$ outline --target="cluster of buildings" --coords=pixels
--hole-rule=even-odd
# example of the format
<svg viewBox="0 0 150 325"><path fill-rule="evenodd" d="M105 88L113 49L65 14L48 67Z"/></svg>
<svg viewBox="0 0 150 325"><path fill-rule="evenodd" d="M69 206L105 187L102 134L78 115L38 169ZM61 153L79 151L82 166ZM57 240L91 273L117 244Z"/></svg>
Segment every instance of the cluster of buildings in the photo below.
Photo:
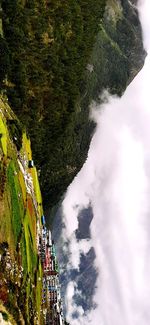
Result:
<svg viewBox="0 0 150 325"><path fill-rule="evenodd" d="M40 232L40 236L38 236L38 249L42 264L43 270L43 282L42 299L43 309L45 317L45 325L63 325L64 321L62 307L59 278L59 271L54 242L51 237L51 231L46 228L45 221L45 217L42 215L41 220L42 227Z"/></svg>

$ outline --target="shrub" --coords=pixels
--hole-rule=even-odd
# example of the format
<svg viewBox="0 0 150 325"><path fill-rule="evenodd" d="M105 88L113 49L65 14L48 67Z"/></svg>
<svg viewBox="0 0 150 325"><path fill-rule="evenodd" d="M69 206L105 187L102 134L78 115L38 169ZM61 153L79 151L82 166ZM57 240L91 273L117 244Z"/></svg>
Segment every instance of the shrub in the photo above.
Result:
<svg viewBox="0 0 150 325"><path fill-rule="evenodd" d="M1 312L3 319L3 320L8 321L9 317L7 313L5 312Z"/></svg>
<svg viewBox="0 0 150 325"><path fill-rule="evenodd" d="M0 34L0 84L2 84L8 72L10 67L9 52L8 46L6 41Z"/></svg>

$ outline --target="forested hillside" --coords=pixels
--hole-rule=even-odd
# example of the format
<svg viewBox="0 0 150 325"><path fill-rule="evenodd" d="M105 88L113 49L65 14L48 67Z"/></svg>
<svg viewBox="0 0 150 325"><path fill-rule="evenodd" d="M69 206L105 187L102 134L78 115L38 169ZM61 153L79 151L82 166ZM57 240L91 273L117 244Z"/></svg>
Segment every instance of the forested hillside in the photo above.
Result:
<svg viewBox="0 0 150 325"><path fill-rule="evenodd" d="M127 1L118 2L114 0L71 0L65 1L55 0L2 0L3 39L1 36L1 63L5 62L1 75L1 87L6 91L10 104L31 137L34 158L41 173L40 178L45 207L52 206L56 203L82 165L85 160L93 127L88 120L88 107L92 98L96 98L101 91L108 86L112 92L120 94L125 88L127 83L142 65L142 60L134 65L129 56L129 52L138 50L138 55L142 57L143 51L139 23L136 11L131 8ZM125 49L123 45L130 34L130 42ZM92 62L92 66L87 69L87 64ZM132 19L132 27L129 26Z"/></svg>
<svg viewBox="0 0 150 325"><path fill-rule="evenodd" d="M3 28L6 42L6 56L9 50L9 66L7 66L7 82L5 82L5 86L9 100L15 112L26 127L31 137L34 156L39 168L41 168L41 178L42 188L45 189L45 179L49 179L49 184L46 183L46 191L49 191L52 204L58 199L56 195L63 191L72 178L76 171L76 164L81 165L83 161L80 148L80 141L77 145L77 135L78 131L76 118L76 114L78 110L77 104L82 86L83 75L93 44L93 39L96 34L99 22L103 14L105 1L106 0L94 1L85 0L53 1L33 1L3 0L2 5Z"/></svg>

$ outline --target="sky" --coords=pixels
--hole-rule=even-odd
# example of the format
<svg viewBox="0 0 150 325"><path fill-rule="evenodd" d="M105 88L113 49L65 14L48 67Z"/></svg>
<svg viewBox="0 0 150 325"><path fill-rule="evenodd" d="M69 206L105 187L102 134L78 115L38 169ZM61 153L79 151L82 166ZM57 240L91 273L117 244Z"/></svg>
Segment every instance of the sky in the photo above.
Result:
<svg viewBox="0 0 150 325"><path fill-rule="evenodd" d="M143 31L143 38L144 46L148 54L143 68L128 87L121 99L110 95L106 91L104 94L107 99L102 106L92 103L90 118L94 119L97 125L96 130L91 142L86 162L77 176L69 187L63 203L63 220L65 225L62 236L69 243L64 248L69 255L68 272L73 268L79 271L80 258L81 254L85 254L94 246L96 257L94 261L98 274L93 301L97 304L95 308L85 314L82 306L77 306L73 294L81 294L75 281L69 281L65 296L67 312L67 319L71 325L85 325L89 324L98 325L148 325L150 318L150 242L150 152L150 38L150 0L142 0L137 3ZM79 226L78 219L79 211L89 206L93 207L93 217L90 228L91 238L77 241L75 233ZM78 320L73 317L74 311L78 313Z"/></svg>

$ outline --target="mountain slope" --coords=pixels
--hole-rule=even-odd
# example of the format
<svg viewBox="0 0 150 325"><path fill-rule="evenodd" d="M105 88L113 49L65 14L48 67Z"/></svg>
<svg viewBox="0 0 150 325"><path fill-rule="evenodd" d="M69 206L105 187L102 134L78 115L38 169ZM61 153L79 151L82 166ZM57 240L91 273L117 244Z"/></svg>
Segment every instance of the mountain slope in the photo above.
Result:
<svg viewBox="0 0 150 325"><path fill-rule="evenodd" d="M23 133L23 138L19 122L11 110L7 102L6 98L0 97L0 133L1 137L0 142L0 206L1 213L0 218L0 300L5 308L6 318L9 318L12 324L34 324L35 316L40 324L42 324L41 301L42 285L38 278L42 278L42 270L36 243L37 231L37 221L42 213L42 206L38 206L37 202L41 197L35 169L29 170L27 161L32 159L31 153L30 142L25 133ZM0 306L0 311L2 310L2 306Z"/></svg>
<svg viewBox="0 0 150 325"><path fill-rule="evenodd" d="M97 99L102 90L108 87L111 92L120 95L142 66L145 56L141 39L141 29L136 9L132 3L126 0L102 0L98 1L84 0L62 2L58 0L29 1L7 0L2 0L2 12L4 36L2 52L6 62L3 74L7 75L7 79L2 78L1 84L7 93L11 106L21 121L27 128L32 140L33 156L40 171L40 181L45 208L52 207L60 198L82 165L85 160L93 128L92 124L89 120L89 105L92 99Z"/></svg>

